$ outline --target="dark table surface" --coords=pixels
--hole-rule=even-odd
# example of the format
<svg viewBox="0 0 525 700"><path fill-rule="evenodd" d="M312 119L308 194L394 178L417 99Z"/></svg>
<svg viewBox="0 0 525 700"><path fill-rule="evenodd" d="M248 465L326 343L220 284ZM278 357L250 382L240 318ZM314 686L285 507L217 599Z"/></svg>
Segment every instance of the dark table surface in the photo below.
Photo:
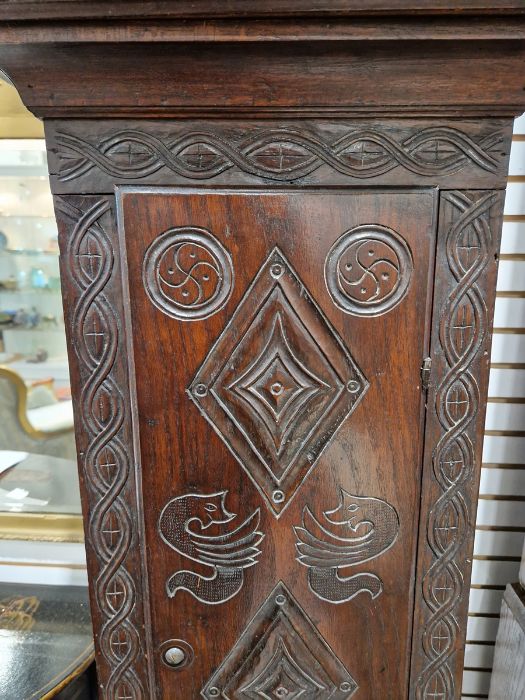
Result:
<svg viewBox="0 0 525 700"><path fill-rule="evenodd" d="M30 585L24 584L0 583L0 697L4 700L27 700L41 698L65 698L74 696L68 693L68 688L75 687L74 697L83 700L94 697L89 675L94 656L92 632L87 590L83 587Z"/></svg>

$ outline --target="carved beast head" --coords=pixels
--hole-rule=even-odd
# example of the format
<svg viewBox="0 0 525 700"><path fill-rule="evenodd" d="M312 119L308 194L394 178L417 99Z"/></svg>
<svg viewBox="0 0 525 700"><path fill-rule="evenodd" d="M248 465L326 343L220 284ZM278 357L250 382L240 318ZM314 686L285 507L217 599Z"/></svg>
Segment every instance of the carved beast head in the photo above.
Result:
<svg viewBox="0 0 525 700"><path fill-rule="evenodd" d="M352 531L362 536L374 530L382 516L385 508L391 508L386 502L373 498L360 497L350 494L341 488L339 505L334 510L328 510L323 513L326 520L330 523Z"/></svg>

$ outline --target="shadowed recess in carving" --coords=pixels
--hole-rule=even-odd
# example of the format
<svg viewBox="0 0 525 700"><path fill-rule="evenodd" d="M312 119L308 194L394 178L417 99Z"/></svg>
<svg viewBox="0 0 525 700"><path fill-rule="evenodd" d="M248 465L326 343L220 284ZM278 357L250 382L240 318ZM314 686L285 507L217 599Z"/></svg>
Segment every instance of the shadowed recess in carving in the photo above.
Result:
<svg viewBox="0 0 525 700"><path fill-rule="evenodd" d="M298 561L308 568L308 580L310 589L321 599L337 604L347 602L363 591L375 598L383 591L383 583L379 577L371 573L360 573L347 577L341 577L338 570L362 564L374 559L389 549L395 542L399 529L399 520L396 510L382 499L354 496L341 489L340 502L337 508L323 512L323 525L318 521L307 505L303 511L302 526L295 526L294 529L298 540L296 544Z"/></svg>
<svg viewBox="0 0 525 700"><path fill-rule="evenodd" d="M210 351L188 390L188 394L252 479L270 506L272 513L278 517L291 500L343 421L348 417L368 388L368 383L339 338L277 247L267 258L224 331Z"/></svg>
<svg viewBox="0 0 525 700"><path fill-rule="evenodd" d="M159 532L163 540L173 549L189 559L212 568L214 573L208 578L187 570L178 571L169 577L166 586L168 597L174 597L178 591L188 591L199 601L210 604L218 604L229 600L241 590L244 579L244 570L255 565L261 552L258 546L265 535L257 529L261 518L259 509L239 525L235 526L236 514L228 512L225 505L227 490L209 495L189 494L171 499L161 512L159 520ZM227 527L231 522L233 529Z"/></svg>
<svg viewBox="0 0 525 700"><path fill-rule="evenodd" d="M201 695L207 700L218 698L225 700L309 700L343 700L350 697L359 687L345 667L325 641L306 614L284 584L280 582L271 593L249 624L231 651L203 688Z"/></svg>
<svg viewBox="0 0 525 700"><path fill-rule="evenodd" d="M345 312L357 315L371 316L383 314L396 306L403 298L408 290L413 268L412 256L405 240L394 231L386 227L372 224L355 227L344 233L335 243L327 255L325 266L325 279L328 290L335 304Z"/></svg>
<svg viewBox="0 0 525 700"><path fill-rule="evenodd" d="M209 179L235 167L242 171L256 176L279 180L289 180L302 177L325 165L342 174L359 178L376 177L399 166L423 176L447 175L456 172L469 163L489 172L496 172L499 164L502 134L497 132L481 138L478 143L461 131L451 127L437 126L420 129L406 138L398 139L376 128L356 129L331 142L310 132L284 128L246 134L241 142L234 143L211 131L193 131L162 139L141 129L127 129L119 131L95 145L73 134L58 132L55 137L59 148L58 156L62 163L59 177L61 181L69 181L83 176L95 167L113 177L125 179L145 178L164 168L189 179Z"/></svg>
<svg viewBox="0 0 525 700"><path fill-rule="evenodd" d="M218 240L206 229L186 226L170 229L156 238L146 252L143 265L143 281L147 294L154 305L169 316L176 319L188 321L205 319L220 309L227 302L233 287L233 268L229 254Z"/></svg>

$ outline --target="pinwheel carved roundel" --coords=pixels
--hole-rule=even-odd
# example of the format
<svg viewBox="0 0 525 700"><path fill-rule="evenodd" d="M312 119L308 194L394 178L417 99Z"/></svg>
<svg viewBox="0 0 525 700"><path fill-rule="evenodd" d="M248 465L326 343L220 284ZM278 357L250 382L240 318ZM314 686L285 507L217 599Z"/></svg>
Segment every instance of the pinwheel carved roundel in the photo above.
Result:
<svg viewBox="0 0 525 700"><path fill-rule="evenodd" d="M187 321L205 319L223 307L231 294L233 283L233 270L229 254L218 240L207 230L195 227L179 227L168 230L155 239L146 252L143 267L143 280L146 291L153 304L170 317Z"/></svg>
<svg viewBox="0 0 525 700"><path fill-rule="evenodd" d="M280 251L275 248L262 267L224 332L211 350L188 390L189 395L219 434L266 499L273 513L278 517L290 501L341 424L352 411L369 385L350 355Z"/></svg>
<svg viewBox="0 0 525 700"><path fill-rule="evenodd" d="M325 264L325 279L328 290L335 304L345 312L363 316L374 316L382 314L396 306L403 298L408 290L413 267L412 257L409 249L403 238L393 230L377 225L362 225L349 230L338 239L328 253Z"/></svg>

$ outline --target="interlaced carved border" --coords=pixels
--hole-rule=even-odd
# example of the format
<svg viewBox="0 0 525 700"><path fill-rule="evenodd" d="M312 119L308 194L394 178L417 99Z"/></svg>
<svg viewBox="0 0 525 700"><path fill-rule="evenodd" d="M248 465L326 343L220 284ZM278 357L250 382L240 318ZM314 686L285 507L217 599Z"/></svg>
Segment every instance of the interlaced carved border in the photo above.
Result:
<svg viewBox="0 0 525 700"><path fill-rule="evenodd" d="M457 664L453 658L462 642L459 638L463 621L460 606L464 605L466 565L465 551L475 516L472 490L477 482L475 471L477 449L474 439L480 404L480 390L473 368L484 347L489 327L487 306L481 279L493 254L493 238L490 226L490 211L499 196L496 192L483 193L477 200L471 193L443 192L441 198L456 211L446 238L446 260L456 284L450 289L439 320L439 341L443 354L442 372L435 393L435 408L441 434L432 455L433 475L439 487L439 494L429 512L426 530L427 541L432 554L432 562L422 579L423 609L422 644L424 663L416 683L416 700L453 700L459 696L461 689L457 683Z"/></svg>
<svg viewBox="0 0 525 700"><path fill-rule="evenodd" d="M59 181L66 182L80 178L94 168L118 179L140 179L148 177L163 168L189 179L209 179L233 168L258 177L287 181L303 177L324 165L341 174L356 178L372 178L399 167L422 176L440 176L452 174L470 164L490 173L496 172L502 163L501 143L504 136L499 131L480 138L477 142L459 129L445 126L418 128L406 138L406 132L396 138L389 132L370 127L350 130L341 137L331 139L298 129L282 128L246 133L239 140L225 139L221 133L209 131L190 131L165 139L140 129L123 129L95 144L70 133L56 132L60 168Z"/></svg>
<svg viewBox="0 0 525 700"><path fill-rule="evenodd" d="M81 473L89 499L87 547L99 567L92 581L96 610L92 611L98 631L98 649L108 667L99 670L99 681L107 700L144 700L150 696L145 686L143 669L138 669L144 658L140 629L143 625L139 620L142 603L135 563L131 564L129 558L136 535L134 531L133 499L135 491L132 455L127 447L126 426L128 408L120 368L122 352L118 314L108 295L108 286L114 274L114 255L110 238L103 226L103 218L110 210L110 201L92 199L92 204L83 211L64 199L55 198L58 220L66 216L66 238L62 247L62 267L68 290L76 298L69 310L71 314L69 321L72 344L79 363L80 378L77 435Z"/></svg>

